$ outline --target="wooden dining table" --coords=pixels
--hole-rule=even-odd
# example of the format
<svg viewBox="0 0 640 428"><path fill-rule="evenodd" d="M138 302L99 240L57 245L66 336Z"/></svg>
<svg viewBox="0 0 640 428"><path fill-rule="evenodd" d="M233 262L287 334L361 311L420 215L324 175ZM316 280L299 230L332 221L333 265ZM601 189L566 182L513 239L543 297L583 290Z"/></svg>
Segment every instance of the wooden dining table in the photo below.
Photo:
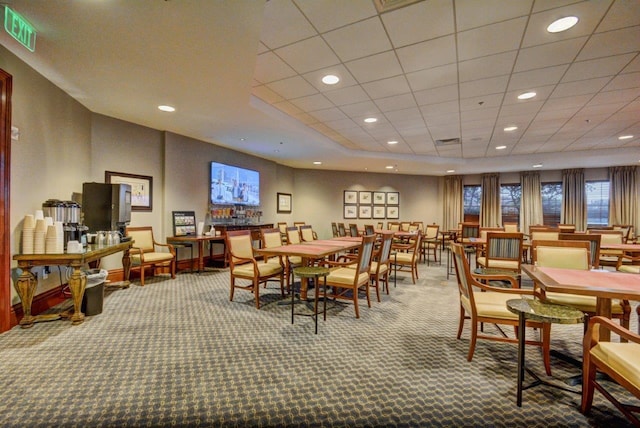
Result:
<svg viewBox="0 0 640 428"><path fill-rule="evenodd" d="M362 239L358 237L340 237L326 240L318 240L302 242L298 244L293 244L267 248L260 248L254 250L256 254L266 256L280 256L284 257L289 256L294 256L301 257L303 266L309 266L312 262L344 252L351 250L360 246ZM301 278L301 299L307 299L307 278Z"/></svg>
<svg viewBox="0 0 640 428"><path fill-rule="evenodd" d="M592 270L582 270L544 267L540 267L528 264L522 264L521 270L540 286L544 291L590 296L596 296L596 315L611 318L611 299L640 300L640 275L596 269ZM602 339L608 341L610 337L610 332L605 330L600 333Z"/></svg>

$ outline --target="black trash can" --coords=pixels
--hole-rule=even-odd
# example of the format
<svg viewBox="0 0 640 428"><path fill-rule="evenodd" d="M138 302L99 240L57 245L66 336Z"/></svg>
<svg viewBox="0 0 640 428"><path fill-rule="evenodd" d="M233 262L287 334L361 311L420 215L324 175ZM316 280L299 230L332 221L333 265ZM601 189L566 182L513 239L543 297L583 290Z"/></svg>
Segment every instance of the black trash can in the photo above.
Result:
<svg viewBox="0 0 640 428"><path fill-rule="evenodd" d="M86 272L87 278L87 283L81 306L81 311L87 316L94 316L102 313L104 296L104 287L107 271L103 270L96 270L98 269Z"/></svg>

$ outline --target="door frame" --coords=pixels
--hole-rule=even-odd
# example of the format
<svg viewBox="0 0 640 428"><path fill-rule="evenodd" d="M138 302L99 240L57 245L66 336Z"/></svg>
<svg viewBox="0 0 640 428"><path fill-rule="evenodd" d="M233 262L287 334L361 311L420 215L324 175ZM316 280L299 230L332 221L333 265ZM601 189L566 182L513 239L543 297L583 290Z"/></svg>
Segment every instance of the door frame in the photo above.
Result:
<svg viewBox="0 0 640 428"><path fill-rule="evenodd" d="M0 68L0 194L0 308L0 333L10 330L11 294L11 278L10 273L11 269L10 244L10 204L11 126L11 110L12 76Z"/></svg>

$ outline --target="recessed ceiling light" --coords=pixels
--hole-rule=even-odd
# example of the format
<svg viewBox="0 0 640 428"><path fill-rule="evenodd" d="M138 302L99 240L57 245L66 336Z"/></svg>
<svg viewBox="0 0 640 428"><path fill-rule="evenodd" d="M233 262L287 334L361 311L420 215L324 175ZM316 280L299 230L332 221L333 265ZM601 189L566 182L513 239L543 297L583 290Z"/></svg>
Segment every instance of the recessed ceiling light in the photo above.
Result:
<svg viewBox="0 0 640 428"><path fill-rule="evenodd" d="M452 173L456 171L454 169L450 169L445 172L450 173Z"/></svg>
<svg viewBox="0 0 640 428"><path fill-rule="evenodd" d="M159 108L158 109L165 112L174 112L175 110L175 108L171 106L167 105L161 105L157 107Z"/></svg>
<svg viewBox="0 0 640 428"><path fill-rule="evenodd" d="M509 126L504 128L504 131L507 132L513 131L518 129L518 127L516 126Z"/></svg>
<svg viewBox="0 0 640 428"><path fill-rule="evenodd" d="M534 168L540 168L544 165L540 164L536 164L531 166Z"/></svg>
<svg viewBox="0 0 640 428"><path fill-rule="evenodd" d="M501 146L496 146L496 150L502 150L506 149L507 146L503 145Z"/></svg>
<svg viewBox="0 0 640 428"><path fill-rule="evenodd" d="M366 119L365 117L364 122L368 123L372 123L377 122L377 118L371 117L367 118Z"/></svg>
<svg viewBox="0 0 640 428"><path fill-rule="evenodd" d="M398 144L398 141L392 140L394 141L388 141L388 143L389 145L393 145Z"/></svg>
<svg viewBox="0 0 640 428"><path fill-rule="evenodd" d="M578 21L578 18L574 16L570 16L561 18L553 22L547 27L547 31L551 33L556 33L564 31L576 25Z"/></svg>
<svg viewBox="0 0 640 428"><path fill-rule="evenodd" d="M241 138L238 140L242 141L245 141L245 138Z"/></svg>
<svg viewBox="0 0 640 428"><path fill-rule="evenodd" d="M389 165L384 168L388 169L392 169L395 167L393 165Z"/></svg>
<svg viewBox="0 0 640 428"><path fill-rule="evenodd" d="M619 140L624 140L633 138L633 135L623 135L618 137Z"/></svg>
<svg viewBox="0 0 640 428"><path fill-rule="evenodd" d="M339 82L340 81L339 77L338 77L334 75L327 75L322 78L322 82L328 85L333 85Z"/></svg>
<svg viewBox="0 0 640 428"><path fill-rule="evenodd" d="M314 161L313 164L316 165L320 165L323 163L320 161Z"/></svg>
<svg viewBox="0 0 640 428"><path fill-rule="evenodd" d="M530 91L532 92L526 92L519 95L518 96L517 98L521 100L525 100L530 99L536 96L536 92Z"/></svg>

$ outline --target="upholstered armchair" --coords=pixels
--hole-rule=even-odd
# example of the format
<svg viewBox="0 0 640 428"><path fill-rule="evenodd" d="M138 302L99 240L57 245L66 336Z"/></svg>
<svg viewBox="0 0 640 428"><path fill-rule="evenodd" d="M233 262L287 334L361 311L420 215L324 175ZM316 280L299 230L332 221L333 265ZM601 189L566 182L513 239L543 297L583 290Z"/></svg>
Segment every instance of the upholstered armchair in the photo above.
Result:
<svg viewBox="0 0 640 428"><path fill-rule="evenodd" d="M636 415L640 408L636 405L626 404L627 397L614 394L612 390L605 389L605 383L601 383L596 376L597 371L603 373L640 400L640 363L637 357L640 353L640 336L616 324L604 317L597 316L590 319L587 331L584 337L583 348L583 378L581 412L586 414L591 410L595 388L599 391L621 411L635 426L640 426L640 421ZM620 337L620 342L599 341L601 329L606 329Z"/></svg>
<svg viewBox="0 0 640 428"><path fill-rule="evenodd" d="M422 237L422 234L419 230L413 239L413 237L406 243L393 243L393 249L397 251L392 263L395 268L399 271L407 271L411 272L413 285L415 284L418 274L417 264L420 257Z"/></svg>
<svg viewBox="0 0 640 428"><path fill-rule="evenodd" d="M176 253L173 245L159 242L154 239L152 227L148 226L141 227L128 227L126 230L126 235L131 237L134 243L130 250L131 270L139 270L141 286L145 286L145 270L152 267L152 274L155 275L160 268L164 269L168 269L172 279L175 279L176 261Z"/></svg>
<svg viewBox="0 0 640 428"><path fill-rule="evenodd" d="M371 286L375 288L376 291L377 301L380 302L380 283L384 284L387 296L389 293L388 279L390 268L390 256L394 232L390 231L383 231L381 234L381 241L379 244L378 250L374 252L370 270Z"/></svg>
<svg viewBox="0 0 640 428"><path fill-rule="evenodd" d="M486 251L484 256L477 257L476 261L478 265L487 268L493 268L512 272L519 276L522 259L523 249L523 233L488 232L486 236Z"/></svg>

